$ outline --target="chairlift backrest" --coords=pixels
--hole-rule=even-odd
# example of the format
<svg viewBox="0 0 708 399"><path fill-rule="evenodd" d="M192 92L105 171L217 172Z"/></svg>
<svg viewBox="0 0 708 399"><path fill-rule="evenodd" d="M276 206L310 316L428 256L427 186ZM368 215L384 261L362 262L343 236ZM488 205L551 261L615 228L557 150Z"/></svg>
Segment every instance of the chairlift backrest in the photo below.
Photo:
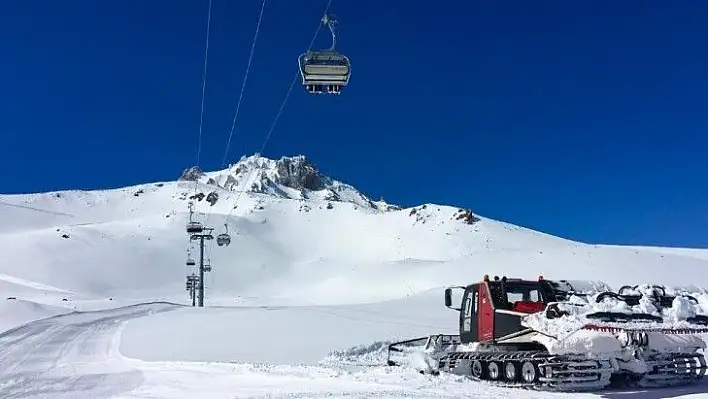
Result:
<svg viewBox="0 0 708 399"><path fill-rule="evenodd" d="M194 221L191 221L187 223L186 229L188 233L198 233L203 231L202 223Z"/></svg>
<svg viewBox="0 0 708 399"><path fill-rule="evenodd" d="M217 236L217 245L221 246L228 245L229 245L231 241L231 237L227 234L226 233L222 233Z"/></svg>

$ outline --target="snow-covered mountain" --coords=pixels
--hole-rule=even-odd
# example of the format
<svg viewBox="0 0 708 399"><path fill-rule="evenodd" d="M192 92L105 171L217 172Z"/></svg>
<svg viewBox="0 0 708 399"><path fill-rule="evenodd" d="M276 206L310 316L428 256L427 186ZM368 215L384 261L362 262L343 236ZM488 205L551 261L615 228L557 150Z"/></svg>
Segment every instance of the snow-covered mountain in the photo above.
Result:
<svg viewBox="0 0 708 399"><path fill-rule="evenodd" d="M207 185L216 186L229 191L243 191L266 194L279 198L305 200L310 199L314 200L338 202L348 202L361 206L382 211L401 209L382 201L374 201L350 185L332 179L320 173L317 167L303 155L272 160L256 154L248 157L244 156L235 164L224 170L205 173L195 166L185 170L180 177L179 181L198 181Z"/></svg>
<svg viewBox="0 0 708 399"><path fill-rule="evenodd" d="M705 252L660 251L655 248L616 247L579 243L479 216L468 210L433 203L404 209L371 199L351 186L327 177L302 155L274 160L255 155L245 158L225 170L203 173L189 168L177 182L157 182L110 190L72 191L0 196L0 229L0 280L8 292L18 285L15 279L2 279L2 274L89 296L184 297L184 277L190 270L185 265L189 244L184 227L188 219L188 202L194 202L198 220L215 227L218 234L226 227L233 236L231 247L210 246L207 253L214 268L207 281L209 300L233 301L237 297L269 302L340 303L355 300L359 302L393 299L448 284L464 284L478 279L486 273L533 278L541 274L547 277L602 280L614 285L647 280L669 284L708 284L707 265Z"/></svg>
<svg viewBox="0 0 708 399"><path fill-rule="evenodd" d="M0 346L10 367L0 367L0 396L42 393L92 398L107 394L119 397L315 397L336 395L370 397L556 397L546 393L498 388L451 376L429 377L410 370L392 370L385 368L385 341L457 331L458 316L442 305L442 286L467 284L481 279L484 274L517 277L605 281L617 289L621 284L658 283L674 286L708 286L708 250L597 245L576 242L484 217L466 209L428 203L406 208L374 201L351 186L327 177L303 156L273 160L254 155L222 171L202 173L195 168L187 169L179 181L147 183L118 189L0 195L0 292L8 298L0 303ZM188 304L184 277L193 270L185 260L197 255L185 232L189 202L193 203L197 220L232 235L231 245L223 248L210 243L205 254L214 269L207 276L206 309L147 303L156 299ZM100 309L98 313L74 313L12 329L39 318L65 314L73 310ZM668 396L683 395L679 389Z"/></svg>

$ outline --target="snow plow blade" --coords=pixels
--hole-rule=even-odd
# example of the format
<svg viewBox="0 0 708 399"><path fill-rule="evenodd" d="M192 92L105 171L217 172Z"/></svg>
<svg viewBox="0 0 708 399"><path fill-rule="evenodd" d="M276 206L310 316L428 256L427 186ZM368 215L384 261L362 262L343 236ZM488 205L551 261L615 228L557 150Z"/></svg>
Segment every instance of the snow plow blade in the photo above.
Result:
<svg viewBox="0 0 708 399"><path fill-rule="evenodd" d="M436 364L439 359L448 349L453 348L460 344L460 339L459 335L445 334L435 334L437 335L426 336L392 343L388 346L387 363L388 366L395 366L412 365L420 369L424 369L430 371L431 363Z"/></svg>

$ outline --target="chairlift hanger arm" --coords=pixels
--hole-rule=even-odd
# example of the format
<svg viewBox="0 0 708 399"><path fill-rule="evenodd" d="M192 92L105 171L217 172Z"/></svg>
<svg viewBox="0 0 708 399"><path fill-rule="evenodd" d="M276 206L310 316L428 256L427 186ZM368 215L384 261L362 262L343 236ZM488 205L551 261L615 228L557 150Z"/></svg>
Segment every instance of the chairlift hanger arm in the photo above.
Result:
<svg viewBox="0 0 708 399"><path fill-rule="evenodd" d="M332 14L325 14L322 19L323 24L327 25L331 33L332 39L332 43L330 47L325 51L334 52L336 47L337 41L337 37L336 26L337 22L336 17Z"/></svg>

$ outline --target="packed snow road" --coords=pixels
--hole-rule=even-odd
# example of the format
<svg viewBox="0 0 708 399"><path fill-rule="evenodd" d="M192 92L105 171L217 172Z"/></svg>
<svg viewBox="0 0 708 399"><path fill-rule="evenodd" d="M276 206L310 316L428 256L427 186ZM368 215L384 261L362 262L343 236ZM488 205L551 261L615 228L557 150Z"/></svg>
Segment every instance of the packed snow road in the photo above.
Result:
<svg viewBox="0 0 708 399"><path fill-rule="evenodd" d="M0 397L5 399L16 398L79 398L93 399L112 396L131 391L143 383L142 373L126 364L118 354L119 330L124 321L176 309L179 305L164 303L149 303L102 311L67 314L33 322L0 334Z"/></svg>
<svg viewBox="0 0 708 399"><path fill-rule="evenodd" d="M567 394L497 387L452 375L431 376L422 375L411 369L351 363L350 356L333 356L326 364L312 365L246 363L237 355L231 361L177 361L180 356L161 348L164 360L146 361L139 358L149 357L156 346L176 347L174 340L150 341L128 359L118 351L126 321L141 318L126 325L145 333L163 325L163 337L183 328L195 325L216 325L229 331L230 340L245 345L257 345L265 351L269 346L243 334L245 329L223 324L229 319L224 310L196 309L163 302L142 304L115 309L69 314L36 321L0 334L0 398L59 398L96 399L105 398L128 399L162 398L166 399L203 398L308 398L334 397L439 398L564 398ZM609 398L618 399L680 397L697 397L706 392L706 385L651 391L604 392L572 395L581 398ZM272 316L260 322L245 309L234 309L232 317L251 327L262 324L261 329L273 326L272 309L249 309ZM296 333L290 336L291 350L297 351L303 340L313 337ZM188 315L193 312L214 317L197 324ZM209 340L217 347L223 348L224 342L220 340ZM295 314L303 316L297 309L291 309ZM367 353L361 353L362 359L367 359Z"/></svg>
<svg viewBox="0 0 708 399"><path fill-rule="evenodd" d="M170 303L149 303L108 310L72 313L35 321L0 334L0 397L4 399L31 398L70 398L75 399L124 398L191 398L195 397L226 398L270 398L274 397L307 398L340 396L347 397L359 397L454 398L464 394L477 397L495 397L476 384L460 384L459 378L438 378L424 377L412 370L404 371L378 367L351 372L338 367L298 366L283 365L279 366L199 362L149 362L122 357L119 348L124 322L153 314L164 313L181 307ZM453 389L445 385L458 380Z"/></svg>

